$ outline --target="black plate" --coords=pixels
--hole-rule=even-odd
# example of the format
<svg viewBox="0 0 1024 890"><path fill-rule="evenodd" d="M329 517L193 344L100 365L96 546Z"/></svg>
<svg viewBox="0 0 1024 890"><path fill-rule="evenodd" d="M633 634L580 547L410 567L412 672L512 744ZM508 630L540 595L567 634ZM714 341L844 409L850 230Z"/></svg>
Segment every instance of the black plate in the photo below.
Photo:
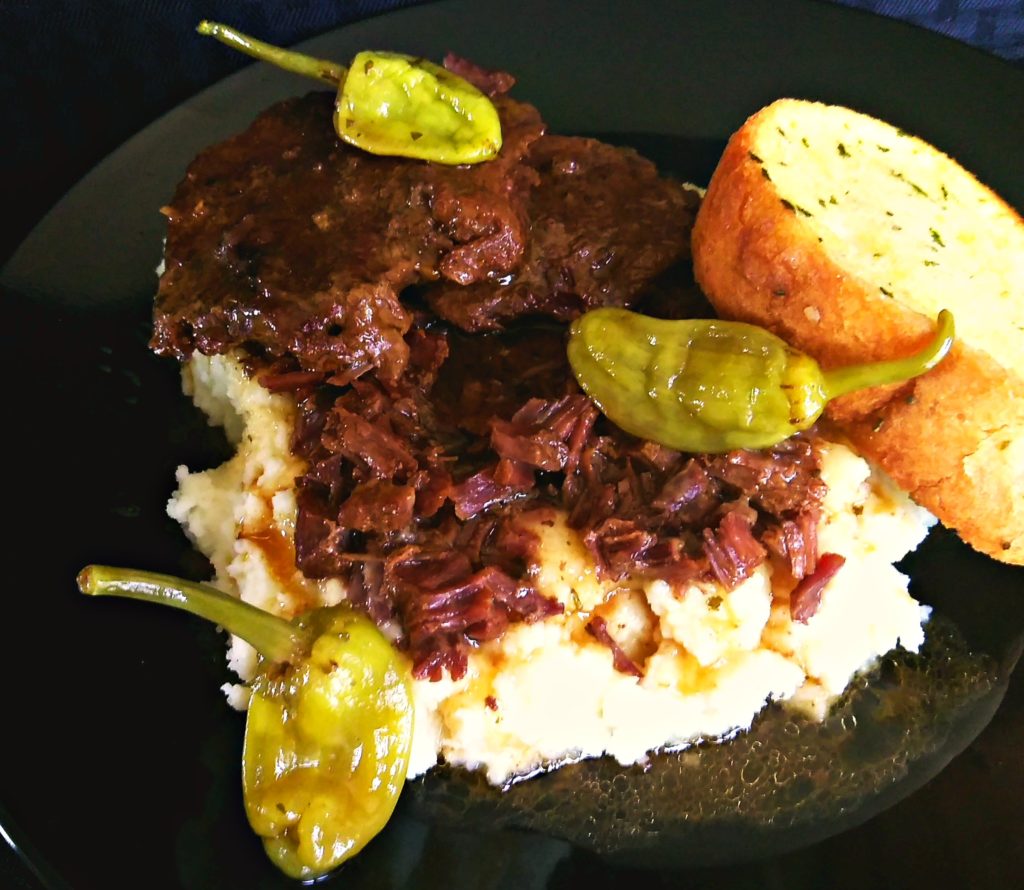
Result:
<svg viewBox="0 0 1024 890"><path fill-rule="evenodd" d="M209 463L224 447L179 394L176 367L149 355L144 345L163 224L157 213L196 150L237 130L270 101L304 90L305 84L265 67L252 67L208 90L140 133L84 179L35 230L2 273L8 319L6 377L15 402L8 424L15 526L4 633L8 668L0 793L0 823L47 886L76 888L119 886L212 888L289 886L269 865L244 824L237 778L242 719L227 710L216 687L226 679L220 638L188 617L131 604L85 602L73 589L75 571L90 560L180 572L202 570L163 508L177 463ZM639 14L612 0L556 4L523 0L517 3L445 2L370 20L309 42L310 51L341 60L370 45L439 57L447 48L520 75L516 95L537 104L554 131L593 134L636 145L673 173L706 181L728 134L758 107L783 94L843 103L883 117L951 152L1018 207L1024 207L1018 148L1024 131L1024 77L1007 65L950 41L891 22L816 3L647 2ZM931 724L931 748L916 752L920 723L901 741L888 736L857 755L897 765L868 801L841 799L842 788L819 787L813 818L751 832L748 825L677 826L671 843L628 849L611 864L550 837L507 830L470 834L487 814L486 806L459 829L425 825L409 812L424 801L443 815L464 806L419 790L385 833L332 884L356 887L605 886L635 879L668 886L682 877L630 871L631 867L718 861L734 865L687 872L688 886L1007 886L1021 874L1020 826L1024 824L1024 713L1019 680L989 730L940 777L872 822L796 853L745 866L734 863L806 843L867 818L925 781L978 734L999 702L1024 640L1024 572L991 563L940 532L910 563L917 593L957 627L973 677L958 712ZM626 805L601 811L602 820L637 818ZM952 689L963 675L955 665L944 676Z"/></svg>

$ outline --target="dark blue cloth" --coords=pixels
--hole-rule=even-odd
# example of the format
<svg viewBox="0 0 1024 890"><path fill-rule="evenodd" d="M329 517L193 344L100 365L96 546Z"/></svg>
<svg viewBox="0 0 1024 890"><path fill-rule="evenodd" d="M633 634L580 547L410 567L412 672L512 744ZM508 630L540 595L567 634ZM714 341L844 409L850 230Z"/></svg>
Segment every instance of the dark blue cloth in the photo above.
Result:
<svg viewBox="0 0 1024 890"><path fill-rule="evenodd" d="M843 5L864 9L884 16L897 18L951 37L988 51L1019 64L1024 62L1024 0L833 0Z"/></svg>

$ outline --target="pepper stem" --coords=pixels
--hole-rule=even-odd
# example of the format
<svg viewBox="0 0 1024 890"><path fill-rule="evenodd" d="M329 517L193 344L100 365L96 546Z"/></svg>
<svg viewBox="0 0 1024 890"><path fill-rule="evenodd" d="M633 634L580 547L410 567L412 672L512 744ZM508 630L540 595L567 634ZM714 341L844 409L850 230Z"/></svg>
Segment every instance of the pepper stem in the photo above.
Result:
<svg viewBox="0 0 1024 890"><path fill-rule="evenodd" d="M253 38L226 25L204 20L199 23L196 30L199 34L213 37L221 42L254 58L270 63L290 72L316 79L335 87L339 87L346 77L347 68L334 62L279 48Z"/></svg>
<svg viewBox="0 0 1024 890"><path fill-rule="evenodd" d="M183 610L216 623L250 643L264 657L275 662L292 662L309 648L310 641L307 634L287 621L228 595L212 587L171 576L137 570L91 565L79 572L77 582L81 593L96 596L111 595L159 603Z"/></svg>
<svg viewBox="0 0 1024 890"><path fill-rule="evenodd" d="M955 335L953 314L944 309L938 315L936 332L932 341L920 352L900 359L843 367L824 372L824 386L829 400L860 389L905 381L925 373L935 367L948 353L954 341Z"/></svg>

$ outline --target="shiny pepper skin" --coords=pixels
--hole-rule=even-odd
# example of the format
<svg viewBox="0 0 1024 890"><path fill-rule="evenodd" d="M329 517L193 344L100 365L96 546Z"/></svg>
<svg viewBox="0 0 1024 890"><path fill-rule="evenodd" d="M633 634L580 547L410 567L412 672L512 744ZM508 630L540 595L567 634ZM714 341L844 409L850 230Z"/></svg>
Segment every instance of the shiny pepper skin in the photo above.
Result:
<svg viewBox="0 0 1024 890"><path fill-rule="evenodd" d="M426 60L395 53L361 52L355 57L339 92L335 115L335 130L344 141L375 154L402 156L451 165L476 163L496 157L502 143L500 122L494 106L486 96L462 78Z"/></svg>
<svg viewBox="0 0 1024 890"><path fill-rule="evenodd" d="M367 617L345 604L313 610L289 622L211 587L171 576L138 570L92 565L78 575L79 590L88 595L127 597L180 609L214 622L249 642L261 656L252 686L242 760L243 792L247 816L273 862L289 876L304 880L319 878L355 854L384 827L395 807L408 771L413 725L411 665Z"/></svg>
<svg viewBox="0 0 1024 890"><path fill-rule="evenodd" d="M246 726L243 759L243 788L247 817L275 864L291 877L306 879L322 875L360 851L386 824L394 809L408 772L413 715L409 666L369 619L345 606L311 612L305 623L314 622L316 633L309 655L291 665L263 664L253 686Z"/></svg>
<svg viewBox="0 0 1024 890"><path fill-rule="evenodd" d="M463 78L424 59L397 53L364 51L357 54L350 67L267 44L223 24L203 20L196 30L251 56L297 74L323 82L338 89L334 122L336 133L344 141L371 154L405 157L449 165L472 164L495 158L503 143L498 113L490 99Z"/></svg>
<svg viewBox="0 0 1024 890"><path fill-rule="evenodd" d="M954 338L952 314L940 312L936 336L924 350L906 358L823 371L814 360L763 328L743 323L708 319L671 321L647 317L624 309L604 308L585 313L572 324L566 351L577 381L607 417L629 433L678 450L696 453L720 453L742 448L766 448L812 426L831 399L858 389L906 380L933 368L950 350Z"/></svg>

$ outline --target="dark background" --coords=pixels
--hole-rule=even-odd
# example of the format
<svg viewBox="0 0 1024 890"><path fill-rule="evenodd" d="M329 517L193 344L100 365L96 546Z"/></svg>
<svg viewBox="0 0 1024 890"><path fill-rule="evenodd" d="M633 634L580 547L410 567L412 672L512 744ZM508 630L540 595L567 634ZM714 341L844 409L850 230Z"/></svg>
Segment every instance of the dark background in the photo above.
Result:
<svg viewBox="0 0 1024 890"><path fill-rule="evenodd" d="M94 165L135 132L198 91L251 61L211 40L195 39L192 29L202 17L224 21L270 42L288 45L333 28L392 9L418 4L425 0L0 0L0 119L3 123L3 160L0 169L5 223L0 245L2 263L48 208ZM958 39L1024 67L1024 0L836 0L842 4L897 18Z"/></svg>
<svg viewBox="0 0 1024 890"><path fill-rule="evenodd" d="M0 181L4 223L0 229L0 262L4 261L53 203L93 166L129 136L198 91L250 62L212 41L193 38L193 27L201 17L223 20L274 43L287 45L353 21L425 0L96 0L0 0L0 106L3 128ZM932 783L909 800L875 819L869 828L873 847L895 857L911 823L921 841L904 852L910 858L949 857L951 886L991 886L982 875L957 874L957 862L985 860L985 851L1024 844L1024 826L1011 824L1020 808L1008 808L1006 833L960 838L969 858L930 842L942 838L950 787L969 789L973 779L988 785L991 774L1020 759L1024 750L1024 727L1020 723L985 734ZM970 44L1024 70L1024 0L834 0L839 3L908 21ZM4 843L0 843L0 889L15 890L38 887ZM813 856L841 869L840 846L824 842ZM759 872L767 886L781 886L782 876L793 872L783 857L776 869ZM1024 701L1024 686L1019 675L1009 689L1009 698ZM1007 789L1006 802L1024 796L1024 788ZM966 793L960 805L968 809L975 805ZM1003 861L1024 863L1024 852ZM998 725L1009 709L1004 707L994 720ZM16 765L0 763L0 769L17 769ZM653 875L648 886L661 886Z"/></svg>

